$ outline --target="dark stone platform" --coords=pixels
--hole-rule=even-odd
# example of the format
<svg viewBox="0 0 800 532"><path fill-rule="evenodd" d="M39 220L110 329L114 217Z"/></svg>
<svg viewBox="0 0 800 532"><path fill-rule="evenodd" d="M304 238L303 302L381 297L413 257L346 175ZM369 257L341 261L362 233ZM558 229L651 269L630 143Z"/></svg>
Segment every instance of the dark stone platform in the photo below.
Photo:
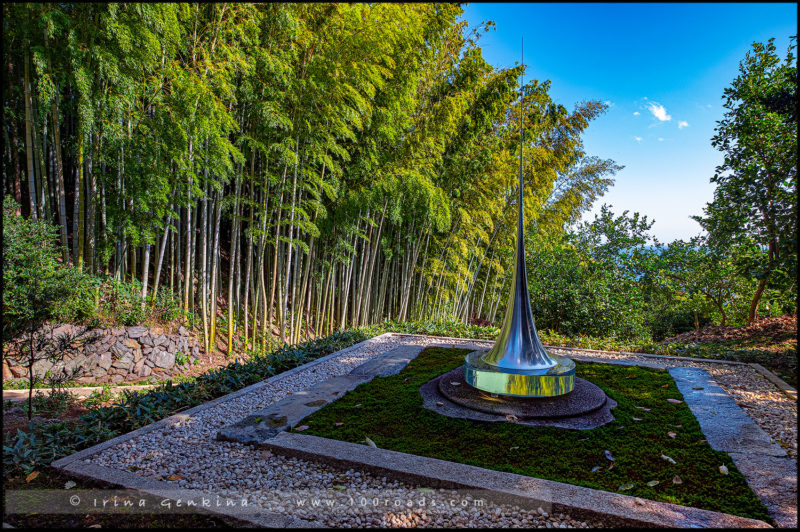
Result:
<svg viewBox="0 0 800 532"><path fill-rule="evenodd" d="M438 388L441 394L456 404L478 411L500 415L514 415L521 419L531 419L565 417L570 417L589 413L602 407L606 402L607 396L598 386L576 377L573 391L560 396L543 398L528 398L491 394L470 386L465 382L463 368L458 368L441 376L438 380Z"/></svg>
<svg viewBox="0 0 800 532"><path fill-rule="evenodd" d="M479 421L508 422L507 416L514 416L519 424L537 427L544 426L584 430L596 428L615 420L610 410L618 404L611 399L597 386L583 379L576 378L573 391L562 396L550 398L524 398L505 396L492 396L465 383L463 367L459 367L428 382L420 388L424 407L445 416Z"/></svg>

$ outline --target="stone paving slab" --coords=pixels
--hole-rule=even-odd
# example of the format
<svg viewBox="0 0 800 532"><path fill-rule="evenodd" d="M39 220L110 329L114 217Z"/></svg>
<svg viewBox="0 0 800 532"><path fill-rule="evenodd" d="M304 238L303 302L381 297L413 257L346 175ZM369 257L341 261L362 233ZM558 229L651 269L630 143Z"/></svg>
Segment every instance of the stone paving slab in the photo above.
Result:
<svg viewBox="0 0 800 532"><path fill-rule="evenodd" d="M668 369L688 405L699 422L709 444L715 449L726 452L746 452L781 457L787 457L786 453L779 445L772 443L771 439L704 370L697 368L680 367Z"/></svg>
<svg viewBox="0 0 800 532"><path fill-rule="evenodd" d="M333 377L317 384L302 392L296 393L251 414L241 420L218 431L216 440L246 443L259 443L276 435L294 426L301 420L360 385L378 376L384 377L398 373L423 350L423 346L401 346L382 354L355 368L347 375Z"/></svg>
<svg viewBox="0 0 800 532"><path fill-rule="evenodd" d="M349 375L365 377L369 380L377 376L382 377L390 376L398 373L414 358L423 350L423 346L402 346L389 351L362 364L351 371Z"/></svg>
<svg viewBox="0 0 800 532"><path fill-rule="evenodd" d="M276 453L307 459L322 461L338 467L355 468L426 486L454 489L473 489L489 495L495 504L499 502L526 507L549 506L553 513L564 512L578 519L601 520L609 526L699 528L764 528L770 526L762 521L716 512L618 494L552 481L503 472L437 459L419 456L308 435L284 432L260 444Z"/></svg>
<svg viewBox="0 0 800 532"><path fill-rule="evenodd" d="M305 417L363 383L366 379L362 376L346 375L331 378L316 385L303 392L296 393L251 414L239 421L222 429L217 432L217 440L245 443L258 443L292 427Z"/></svg>
<svg viewBox="0 0 800 532"><path fill-rule="evenodd" d="M669 370L679 390L698 421L711 447L729 454L753 491L767 507L776 523L782 527L797 527L797 469L795 461L788 457L787 453L768 436L704 370L696 368L677 367Z"/></svg>

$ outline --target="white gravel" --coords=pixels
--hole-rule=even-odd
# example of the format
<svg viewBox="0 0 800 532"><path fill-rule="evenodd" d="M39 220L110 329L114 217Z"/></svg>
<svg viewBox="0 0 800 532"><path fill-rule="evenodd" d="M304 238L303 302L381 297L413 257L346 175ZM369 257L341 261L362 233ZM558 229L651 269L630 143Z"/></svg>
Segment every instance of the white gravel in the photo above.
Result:
<svg viewBox="0 0 800 532"><path fill-rule="evenodd" d="M603 526L601 522L587 522L574 519L567 515L550 515L543 509L522 509L515 506L474 503L465 497L480 499L480 495L452 490L431 490L353 470L346 471L320 463L274 455L268 451L237 443L216 441L217 430L293 393L334 376L346 374L365 361L400 345L428 345L434 343L492 345L485 342L399 335L372 339L360 347L301 371L276 380L260 388L178 420L169 426L155 430L104 450L84 461L162 480L174 479L176 487L198 489L210 494L247 499L250 506L258 505L269 511L288 514L329 527L363 527L367 526L580 528ZM794 457L797 449L797 405L752 367L745 366L659 359L618 354L599 354L553 348L554 352L596 359L636 359L665 366L690 366L704 369L741 404L752 418ZM422 496L427 504L419 505Z"/></svg>

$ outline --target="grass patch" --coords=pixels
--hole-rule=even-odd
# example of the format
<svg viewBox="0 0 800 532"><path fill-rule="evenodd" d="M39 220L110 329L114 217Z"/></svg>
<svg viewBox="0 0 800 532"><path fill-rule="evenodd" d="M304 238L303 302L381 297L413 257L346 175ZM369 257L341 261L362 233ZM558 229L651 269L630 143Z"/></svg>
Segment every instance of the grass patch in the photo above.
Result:
<svg viewBox="0 0 800 532"><path fill-rule="evenodd" d="M308 428L302 433L362 444L368 436L378 447L592 488L770 521L769 515L726 453L713 450L705 441L698 423L685 403L670 403L667 399L683 399L668 371L583 362L577 366L577 375L599 386L619 404L612 412L616 420L602 427L584 431L546 427L536 428L504 422L496 423L448 418L423 408L419 387L433 378L463 364L467 350L431 348L425 350L396 376L374 378L302 421ZM718 468L724 464L730 473L724 476ZM615 461L606 458L605 451L610 451ZM675 476L680 476L681 484L672 483ZM662 454L672 458L675 464L663 459ZM660 481L656 486L647 486L650 481Z"/></svg>

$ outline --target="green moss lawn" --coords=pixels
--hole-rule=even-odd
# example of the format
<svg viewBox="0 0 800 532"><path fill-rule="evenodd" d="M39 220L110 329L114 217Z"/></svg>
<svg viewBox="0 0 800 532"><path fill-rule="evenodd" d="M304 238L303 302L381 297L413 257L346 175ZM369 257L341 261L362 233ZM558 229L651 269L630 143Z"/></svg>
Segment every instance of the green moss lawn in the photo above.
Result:
<svg viewBox="0 0 800 532"><path fill-rule="evenodd" d="M577 375L600 386L619 405L611 411L616 420L602 427L586 431L531 427L505 422L494 423L448 418L423 408L419 387L433 378L462 364L467 350L431 348L425 350L396 376L372 379L302 421L309 427L301 433L363 444L368 436L378 447L592 488L770 521L766 509L758 500L727 454L712 449L706 442L698 424L667 371L592 363L578 363ZM719 470L724 464L727 475ZM606 457L608 450L613 461Z"/></svg>

